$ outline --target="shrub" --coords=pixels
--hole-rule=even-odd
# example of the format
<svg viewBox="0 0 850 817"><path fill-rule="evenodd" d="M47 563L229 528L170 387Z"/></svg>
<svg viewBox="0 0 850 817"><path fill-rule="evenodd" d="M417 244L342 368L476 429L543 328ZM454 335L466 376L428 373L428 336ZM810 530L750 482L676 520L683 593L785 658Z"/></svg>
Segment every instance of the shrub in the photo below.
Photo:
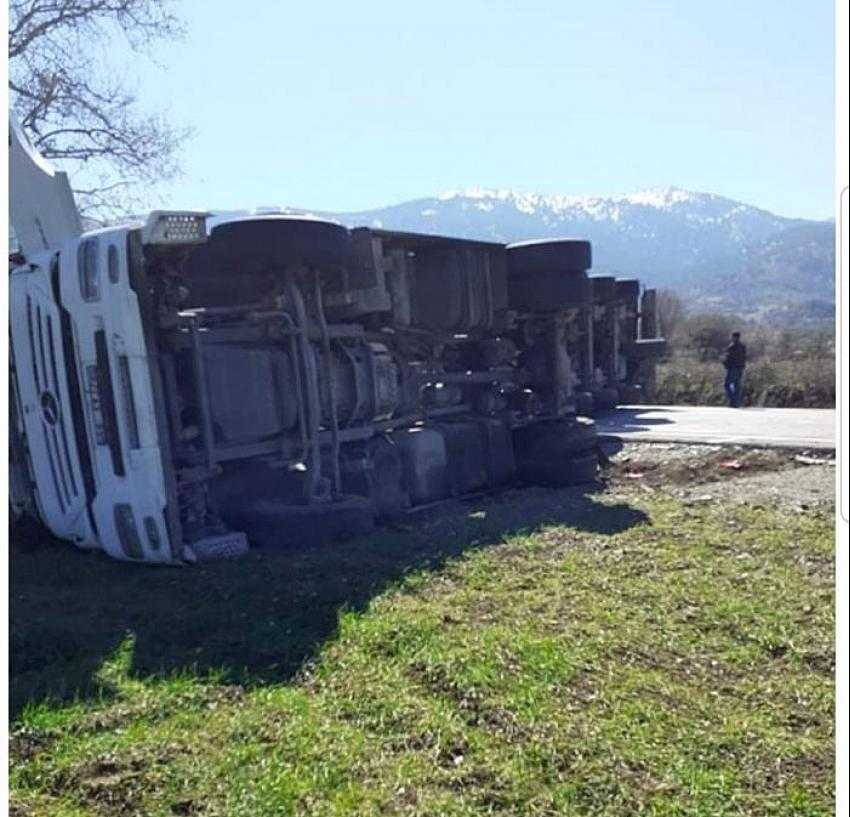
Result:
<svg viewBox="0 0 850 817"><path fill-rule="evenodd" d="M659 403L717 405L725 405L724 372L721 360L733 331L739 330L749 353L744 382L745 405L789 407L835 407L835 333L832 325L803 326L777 322L773 324L741 319L733 315L707 312L683 316L677 313L676 303L667 306L674 316L674 331L668 335L668 358L658 366L655 401Z"/></svg>
<svg viewBox="0 0 850 817"><path fill-rule="evenodd" d="M835 406L835 361L833 356L778 360L760 359L747 366L744 379L744 404L757 406L826 408ZM656 401L663 404L724 405L726 401L723 385L724 371L720 363L707 363L679 356L659 365L657 373Z"/></svg>
<svg viewBox="0 0 850 817"><path fill-rule="evenodd" d="M730 342L730 336L732 332L741 329L741 321L734 316L715 313L702 313L685 318L680 324L672 339L675 348L687 351L697 356L700 361L715 361L719 359Z"/></svg>

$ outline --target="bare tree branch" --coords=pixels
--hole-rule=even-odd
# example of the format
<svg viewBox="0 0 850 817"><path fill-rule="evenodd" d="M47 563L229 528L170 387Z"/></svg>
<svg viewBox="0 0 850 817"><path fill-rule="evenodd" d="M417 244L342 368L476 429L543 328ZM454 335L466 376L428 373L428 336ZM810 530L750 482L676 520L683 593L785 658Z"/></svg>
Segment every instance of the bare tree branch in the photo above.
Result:
<svg viewBox="0 0 850 817"><path fill-rule="evenodd" d="M127 37L129 42L138 48L155 40L174 37L182 33L183 29L178 19L170 10L167 0L55 0L51 3L40 0L21 0L10 3L9 58L13 59L24 53L36 42L46 37L63 36L72 31L92 33L109 25L117 25Z"/></svg>
<svg viewBox="0 0 850 817"><path fill-rule="evenodd" d="M63 164L73 176L101 180L97 185L85 184L77 191L81 210L96 210L102 214L125 209L127 201L140 199L131 190L174 177L178 171L176 153L189 135L188 130L170 125L161 115L140 113L135 95L97 58L103 43L122 35L135 51L146 52L155 42L180 36L183 28L171 10L171 0L11 0L8 49L10 58L9 85L14 111L40 153Z"/></svg>

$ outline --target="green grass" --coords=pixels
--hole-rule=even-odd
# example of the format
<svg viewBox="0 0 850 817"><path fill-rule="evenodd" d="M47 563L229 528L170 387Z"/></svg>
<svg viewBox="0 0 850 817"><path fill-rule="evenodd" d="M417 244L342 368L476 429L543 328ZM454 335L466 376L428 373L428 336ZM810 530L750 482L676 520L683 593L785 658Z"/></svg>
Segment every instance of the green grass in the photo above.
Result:
<svg viewBox="0 0 850 817"><path fill-rule="evenodd" d="M537 491L440 510L413 527L334 547L251 556L242 562L180 570L132 568L42 542L19 548L12 561L13 662L12 813L39 815L345 815L349 814L712 815L824 815L833 813L833 524L828 511L797 514L767 508L691 506L629 486L605 495Z"/></svg>

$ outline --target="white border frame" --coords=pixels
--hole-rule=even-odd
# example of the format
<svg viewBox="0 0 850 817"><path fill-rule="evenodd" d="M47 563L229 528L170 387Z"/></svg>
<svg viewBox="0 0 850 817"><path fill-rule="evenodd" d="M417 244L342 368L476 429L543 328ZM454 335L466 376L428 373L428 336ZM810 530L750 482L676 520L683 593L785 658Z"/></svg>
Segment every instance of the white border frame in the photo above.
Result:
<svg viewBox="0 0 850 817"><path fill-rule="evenodd" d="M850 360L848 353L848 298L850 294L848 256L847 224L850 214L847 210L848 162L848 114L848 6L845 0L836 0L835 35L835 151L835 190L837 282L837 368L839 441L836 495L836 731L836 813L841 817L850 816L850 768L848 764L848 741L850 729L848 654L850 650L850 606L848 602L848 546L850 527L840 510L847 512L848 470L848 435L846 431L850 417L847 365ZM9 633L8 609L9 585L8 558L8 503L0 502L0 522L7 546L0 562L0 588L3 598L3 608L0 614L0 678L2 689L0 696L0 790L0 813L7 814L8 780L8 659ZM4 327L0 343L0 441L6 467L0 469L0 496L8 492L8 326L8 282L5 276L0 288L0 305ZM0 181L4 190L8 192L8 141L0 139ZM8 111L8 62L4 59L0 68L0 91ZM5 192L0 198L0 223L8 225L8 196ZM8 9L5 3L0 6L0 18L6 31L8 27ZM8 230L4 229L1 246L8 257ZM842 190L845 209L842 213Z"/></svg>

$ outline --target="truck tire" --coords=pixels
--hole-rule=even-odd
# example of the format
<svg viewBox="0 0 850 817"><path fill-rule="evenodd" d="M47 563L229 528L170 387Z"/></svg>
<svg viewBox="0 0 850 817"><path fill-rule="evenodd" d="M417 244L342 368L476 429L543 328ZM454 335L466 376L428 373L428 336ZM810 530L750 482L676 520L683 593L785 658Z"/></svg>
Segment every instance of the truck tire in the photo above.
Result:
<svg viewBox="0 0 850 817"><path fill-rule="evenodd" d="M291 505L269 500L258 500L246 506L240 514L233 515L235 525L247 535L250 545L270 549L319 545L351 538L371 532L375 524L375 510L373 504L363 497L348 496L332 502L309 505Z"/></svg>
<svg viewBox="0 0 850 817"><path fill-rule="evenodd" d="M510 308L520 312L555 312L585 306L591 302L591 291L588 277L585 271L550 270L529 273L522 277L518 275L508 279L508 304Z"/></svg>
<svg viewBox="0 0 850 817"><path fill-rule="evenodd" d="M616 280L613 276L594 276L589 279L591 284L593 301L596 303L609 303L618 300Z"/></svg>
<svg viewBox="0 0 850 817"><path fill-rule="evenodd" d="M624 404L639 404L643 402L644 393L640 385L632 384L624 385L619 388L619 403Z"/></svg>
<svg viewBox="0 0 850 817"><path fill-rule="evenodd" d="M598 441L595 422L587 418L578 418L573 422L566 425L561 435L561 444L564 449L576 454L585 453L595 448Z"/></svg>
<svg viewBox="0 0 850 817"><path fill-rule="evenodd" d="M595 450L594 452L573 458L569 463L568 477L569 481L567 484L572 485L591 483L597 479L598 473L599 457Z"/></svg>
<svg viewBox="0 0 850 817"><path fill-rule="evenodd" d="M528 483L550 487L563 487L588 483L596 480L598 473L598 455L595 451L557 459L551 456L547 461L536 461L525 463L519 472L519 477Z"/></svg>
<svg viewBox="0 0 850 817"><path fill-rule="evenodd" d="M349 231L341 225L328 221L291 216L270 217L246 219L223 223L213 228L207 246L209 263L214 271L231 276L252 275L279 271L285 267L304 266L335 268L344 266L351 261L351 243Z"/></svg>
<svg viewBox="0 0 850 817"><path fill-rule="evenodd" d="M584 419L576 421L556 421L534 425L519 429L514 434L514 449L519 479L529 483L555 486L576 484L576 471L583 481L588 466L580 464L589 458L596 464L597 458L596 449L598 442L595 424L592 420ZM574 467L573 462L580 462Z"/></svg>
<svg viewBox="0 0 850 817"><path fill-rule="evenodd" d="M576 414L583 417L591 417L594 409L594 402L593 395L589 392L578 392L574 395Z"/></svg>
<svg viewBox="0 0 850 817"><path fill-rule="evenodd" d="M637 279L616 279L616 288L618 300L626 302L633 302L636 306L640 293L640 281Z"/></svg>
<svg viewBox="0 0 850 817"><path fill-rule="evenodd" d="M575 421L556 421L540 423L518 429L514 433L514 450L516 459L525 461L532 460L546 461L552 459L559 460L584 453L595 448L598 440L595 422L586 418L576 418Z"/></svg>
<svg viewBox="0 0 850 817"><path fill-rule="evenodd" d="M600 389L593 394L594 404L595 411L608 411L616 408L619 400L618 389L609 387Z"/></svg>
<svg viewBox="0 0 850 817"><path fill-rule="evenodd" d="M591 265L591 245L588 241L569 239L556 239L515 243L507 246L506 250L508 270L508 297L509 307L518 311L551 312L589 304L591 294L586 271Z"/></svg>
<svg viewBox="0 0 850 817"><path fill-rule="evenodd" d="M521 276L542 272L586 271L592 267L592 250L590 241L572 239L549 239L514 243L507 246L509 275L514 273Z"/></svg>

